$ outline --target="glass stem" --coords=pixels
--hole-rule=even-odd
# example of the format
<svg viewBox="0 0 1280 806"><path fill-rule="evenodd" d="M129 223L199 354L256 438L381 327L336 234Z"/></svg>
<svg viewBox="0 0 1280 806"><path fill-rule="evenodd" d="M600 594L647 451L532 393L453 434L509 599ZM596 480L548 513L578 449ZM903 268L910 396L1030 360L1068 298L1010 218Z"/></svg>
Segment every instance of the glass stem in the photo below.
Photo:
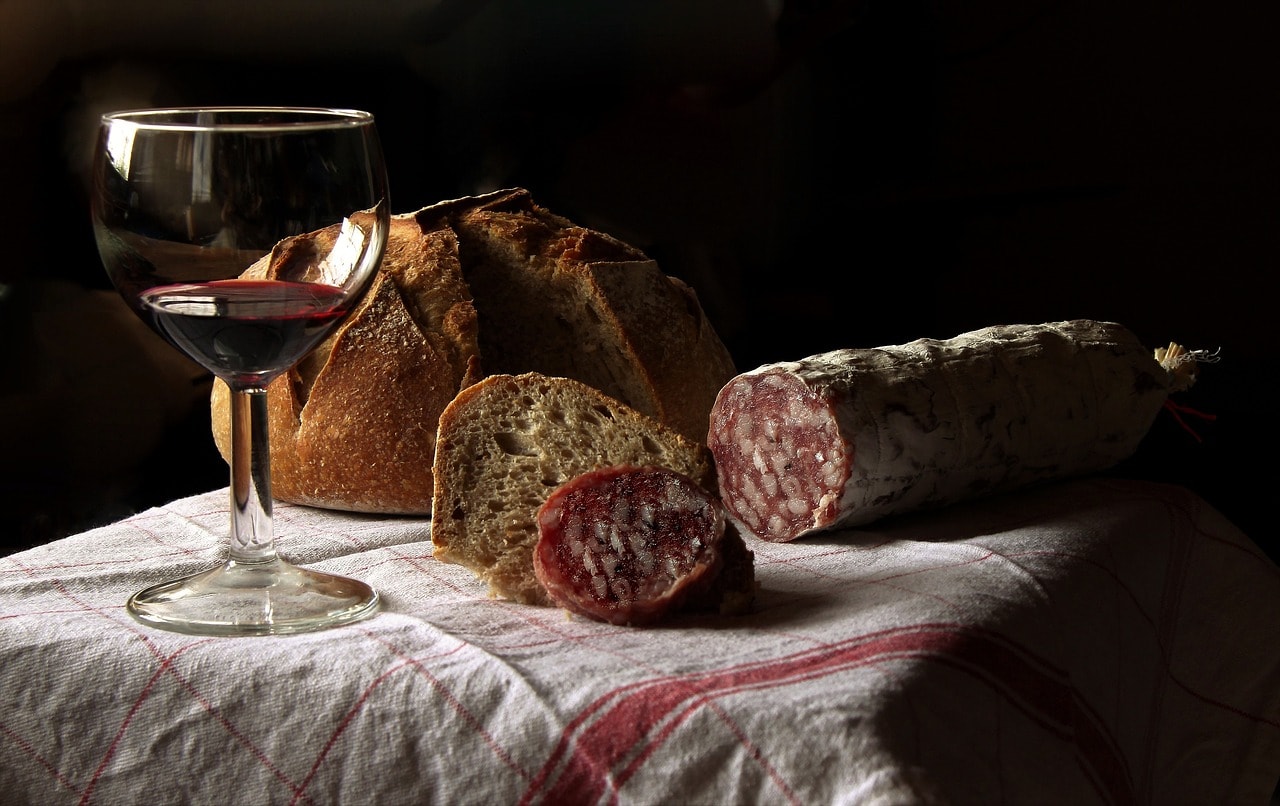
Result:
<svg viewBox="0 0 1280 806"><path fill-rule="evenodd" d="M231 477L230 490L232 516L230 558L235 563L266 563L276 559L273 530L267 395L263 388L231 391Z"/></svg>

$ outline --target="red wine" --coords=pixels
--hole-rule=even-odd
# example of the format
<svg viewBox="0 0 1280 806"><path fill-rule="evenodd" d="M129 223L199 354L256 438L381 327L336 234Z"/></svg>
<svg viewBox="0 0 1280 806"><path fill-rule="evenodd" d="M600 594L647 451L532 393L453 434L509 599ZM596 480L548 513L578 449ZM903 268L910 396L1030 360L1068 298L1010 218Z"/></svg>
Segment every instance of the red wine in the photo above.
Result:
<svg viewBox="0 0 1280 806"><path fill-rule="evenodd" d="M158 331L207 369L233 386L264 385L304 357L347 312L350 300L342 289L330 285L269 280L233 280L206 283L169 285L151 288L140 296L143 303L152 313Z"/></svg>

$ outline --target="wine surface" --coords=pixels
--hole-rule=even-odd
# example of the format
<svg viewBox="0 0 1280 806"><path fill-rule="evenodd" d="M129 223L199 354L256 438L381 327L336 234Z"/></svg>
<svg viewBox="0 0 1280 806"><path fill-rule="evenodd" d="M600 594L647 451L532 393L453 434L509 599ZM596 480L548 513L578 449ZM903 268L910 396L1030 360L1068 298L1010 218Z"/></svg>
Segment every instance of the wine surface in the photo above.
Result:
<svg viewBox="0 0 1280 806"><path fill-rule="evenodd" d="M322 284L235 279L202 283L159 286L142 293L141 300L154 316L157 330L196 361L235 388L262 386L289 368L309 352L347 312L349 301L342 289Z"/></svg>

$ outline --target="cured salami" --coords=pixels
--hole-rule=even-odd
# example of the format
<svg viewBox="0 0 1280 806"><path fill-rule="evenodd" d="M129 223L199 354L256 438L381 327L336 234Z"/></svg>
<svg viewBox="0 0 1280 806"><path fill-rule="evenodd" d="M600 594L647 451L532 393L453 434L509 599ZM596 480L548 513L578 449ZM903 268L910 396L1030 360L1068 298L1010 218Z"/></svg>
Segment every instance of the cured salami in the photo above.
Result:
<svg viewBox="0 0 1280 806"><path fill-rule="evenodd" d="M874 349L845 349L763 366L734 378L720 391L711 413L708 444L716 463L722 501L732 519L763 540L791 541L817 530L863 525L881 518L1045 480L1103 470L1133 453L1171 393L1192 383L1195 356L1171 345L1166 366L1125 327L1114 323L1077 320L1036 325L994 326L945 340L926 339Z"/></svg>
<svg viewBox="0 0 1280 806"><path fill-rule="evenodd" d="M580 615L618 625L644 626L664 619L691 598L701 597L713 586L724 565L723 547L727 521L717 500L690 478L665 468L622 466L592 470L558 487L537 512L539 538L534 551L534 572L555 604Z"/></svg>

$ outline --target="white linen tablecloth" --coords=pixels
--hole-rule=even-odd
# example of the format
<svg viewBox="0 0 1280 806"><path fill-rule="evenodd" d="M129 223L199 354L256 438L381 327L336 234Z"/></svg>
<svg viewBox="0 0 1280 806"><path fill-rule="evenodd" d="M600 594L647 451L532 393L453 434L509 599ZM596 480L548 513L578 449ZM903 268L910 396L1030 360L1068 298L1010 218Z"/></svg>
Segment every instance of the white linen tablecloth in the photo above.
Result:
<svg viewBox="0 0 1280 806"><path fill-rule="evenodd" d="M363 578L381 591L384 609L370 620L325 632L284 637L200 638L149 629L128 618L123 603L138 588L214 564L224 547L226 490L187 498L57 542L0 558L0 803L392 804L983 803L1267 803L1280 774L1280 569L1204 500L1180 487L1093 477L886 523L777 545L752 541L760 589L755 613L744 617L686 616L658 629L621 628L491 598L469 571L432 559L428 520L358 516L279 504L276 510L279 549L294 561Z"/></svg>

